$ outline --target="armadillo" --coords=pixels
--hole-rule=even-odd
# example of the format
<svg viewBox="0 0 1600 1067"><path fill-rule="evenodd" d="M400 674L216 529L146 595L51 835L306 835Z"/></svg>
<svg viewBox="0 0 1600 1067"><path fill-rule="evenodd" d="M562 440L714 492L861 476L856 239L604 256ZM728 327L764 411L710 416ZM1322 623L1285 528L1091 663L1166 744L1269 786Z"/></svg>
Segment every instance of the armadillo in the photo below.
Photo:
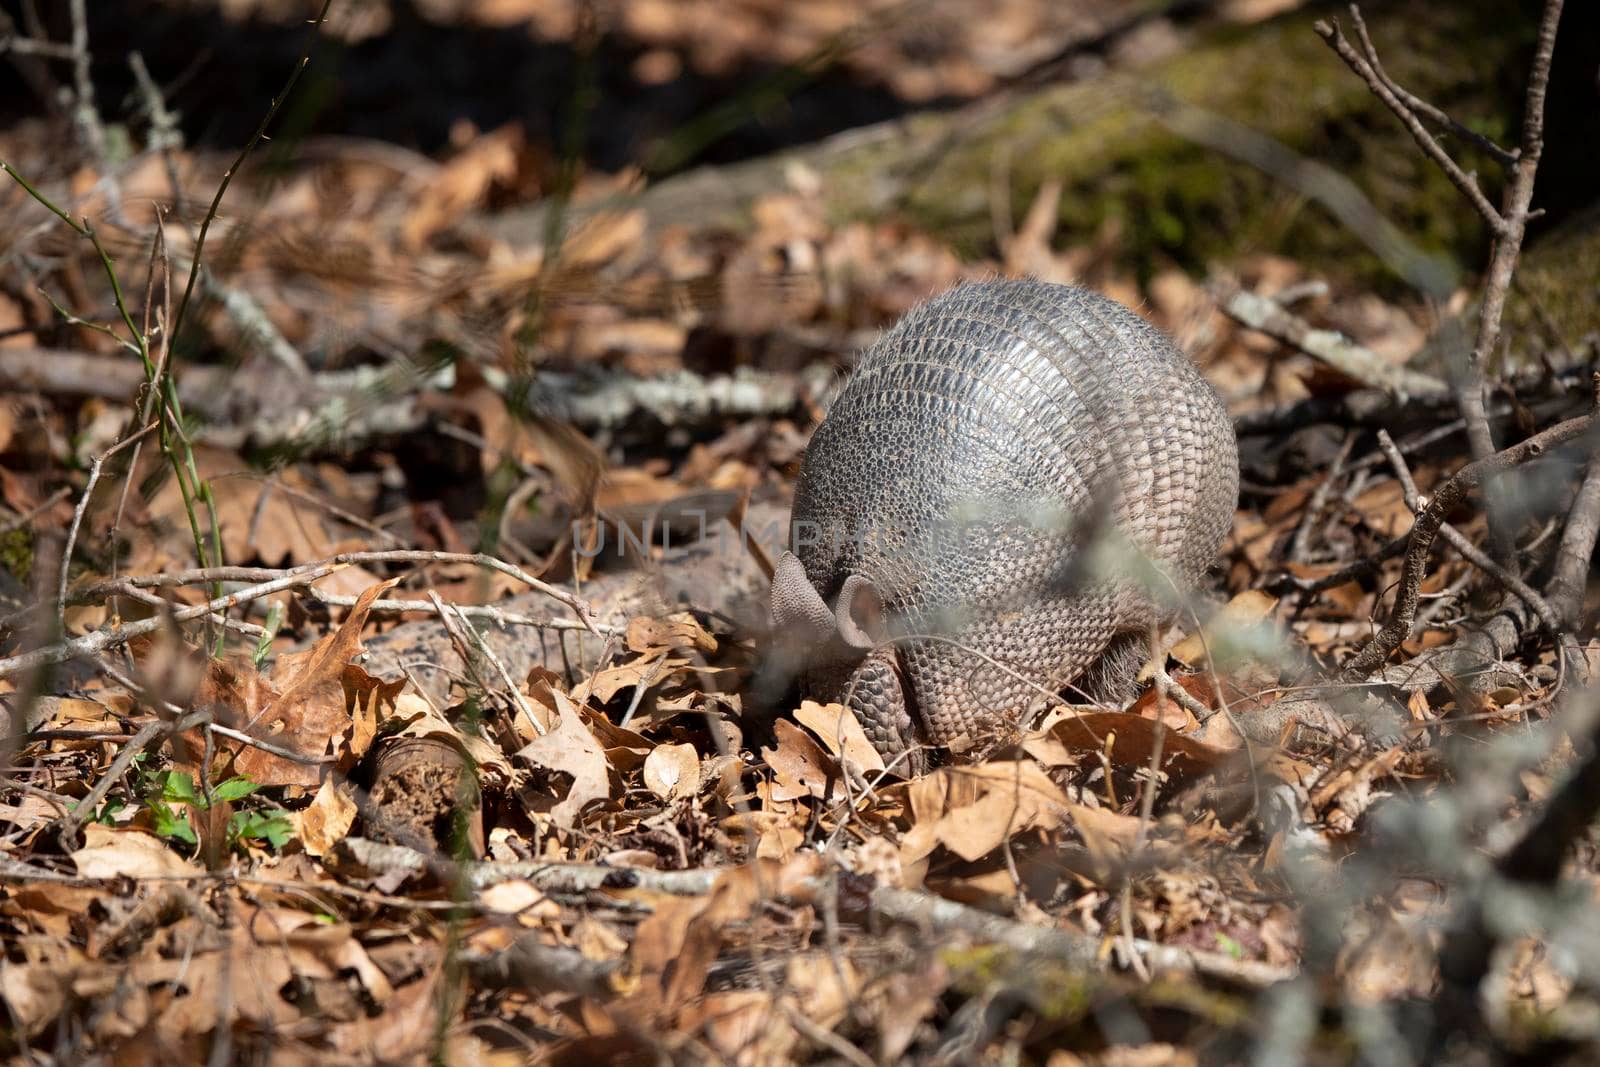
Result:
<svg viewBox="0 0 1600 1067"><path fill-rule="evenodd" d="M867 351L811 439L798 475L791 524L793 544L776 565L770 606L776 633L800 654L800 678L809 696L851 706L876 749L920 767L927 746L970 747L1019 722L1031 705L1074 684L1102 697L1124 695L1147 654L1151 628L1170 618L1180 598L1201 583L1231 524L1238 493L1238 447L1224 404L1188 358L1156 328L1119 303L1084 289L1029 280L995 280L958 286L914 308Z"/></svg>

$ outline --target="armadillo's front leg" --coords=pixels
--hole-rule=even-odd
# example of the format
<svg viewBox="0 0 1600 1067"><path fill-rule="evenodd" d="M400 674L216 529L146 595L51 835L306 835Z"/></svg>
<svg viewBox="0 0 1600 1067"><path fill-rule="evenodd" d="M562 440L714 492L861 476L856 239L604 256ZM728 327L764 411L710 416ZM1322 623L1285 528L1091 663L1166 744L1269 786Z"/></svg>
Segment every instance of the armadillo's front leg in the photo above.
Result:
<svg viewBox="0 0 1600 1067"><path fill-rule="evenodd" d="M900 775L911 776L922 773L926 766L926 754L911 712L911 704L893 647L880 647L867 655L853 673L843 695L844 701L855 713L869 739L892 771Z"/></svg>

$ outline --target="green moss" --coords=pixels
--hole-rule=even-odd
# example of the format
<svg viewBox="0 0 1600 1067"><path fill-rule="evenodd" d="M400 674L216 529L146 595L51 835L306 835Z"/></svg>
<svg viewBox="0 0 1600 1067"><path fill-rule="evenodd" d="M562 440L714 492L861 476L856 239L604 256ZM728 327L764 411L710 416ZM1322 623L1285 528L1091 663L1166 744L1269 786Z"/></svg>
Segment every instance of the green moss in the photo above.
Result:
<svg viewBox="0 0 1600 1067"><path fill-rule="evenodd" d="M20 584L27 585L34 561L34 541L31 530L23 526L0 535L0 567L10 573Z"/></svg>
<svg viewBox="0 0 1600 1067"><path fill-rule="evenodd" d="M1293 12L1269 25L1235 28L1156 67L1037 93L998 115L957 129L946 116L920 116L908 125L914 138L928 146L907 174L903 141L863 146L831 167L841 215L856 217L881 212L883 177L898 165L905 183L899 209L964 252L992 248L989 203L996 167L1009 168L1012 213L1020 218L1046 178L1063 181L1058 239L1066 244L1085 241L1109 220L1120 225L1121 256L1142 274L1172 260L1191 268L1253 250L1272 249L1332 270L1370 278L1388 273L1379 261L1325 211L1259 170L1181 137L1160 123L1148 105L1154 99L1169 99L1270 136L1304 159L1323 163L1356 182L1376 208L1426 251L1475 265L1486 243L1482 224L1439 170L1424 159L1402 127L1312 31L1312 22L1335 9ZM1515 126L1516 90L1528 27L1508 22L1503 5L1487 0L1454 4L1397 6L1369 15L1369 26L1392 78L1480 128L1502 136ZM1496 167L1451 144L1465 166L1491 178Z"/></svg>
<svg viewBox="0 0 1600 1067"><path fill-rule="evenodd" d="M941 960L956 977L955 987L976 995L999 987L1023 996L1028 1004L1041 1018L1057 1023L1075 1023L1088 1015L1096 997L1107 985L1104 977L1058 962L1024 956L1004 947L991 945L960 949L948 949L941 953Z"/></svg>
<svg viewBox="0 0 1600 1067"><path fill-rule="evenodd" d="M1518 292L1514 292L1507 308L1506 327L1511 336L1543 336L1553 327L1561 344L1576 347L1586 335L1600 330L1600 208L1565 223L1560 231L1536 243L1525 255L1517 276ZM1549 326L1540 320L1539 311L1549 318Z"/></svg>
<svg viewBox="0 0 1600 1067"><path fill-rule="evenodd" d="M1180 1010L1193 1017L1204 1020L1217 1027L1230 1029L1247 1025L1251 1021L1253 1005L1247 999L1209 987L1190 976L1182 979L1157 979L1143 990L1144 1001L1151 1006Z"/></svg>

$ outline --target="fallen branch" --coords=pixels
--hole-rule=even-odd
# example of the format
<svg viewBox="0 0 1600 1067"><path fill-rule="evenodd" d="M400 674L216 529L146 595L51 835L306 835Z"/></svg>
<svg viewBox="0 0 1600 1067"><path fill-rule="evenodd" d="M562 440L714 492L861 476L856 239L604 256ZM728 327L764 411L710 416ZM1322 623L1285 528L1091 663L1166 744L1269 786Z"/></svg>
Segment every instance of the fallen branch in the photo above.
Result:
<svg viewBox="0 0 1600 1067"><path fill-rule="evenodd" d="M282 571L271 579L213 599L204 604L174 610L169 620L179 624L293 588L305 586L346 567L371 563L470 563L496 570L528 585L541 596L553 598L574 611L587 630L599 637L593 625L593 611L585 600L531 576L520 568L483 553L452 553L409 550L347 553ZM98 654L167 625L168 616L156 616L113 629L102 629L83 636L0 660L0 678L22 671ZM206 581L222 581L220 575L236 573L242 569L219 567L186 572ZM271 573L244 569L244 573Z"/></svg>
<svg viewBox="0 0 1600 1067"><path fill-rule="evenodd" d="M615 997L623 991L620 982L621 960L591 960L577 950L543 943L536 934L524 934L504 948L489 953L469 952L463 954L461 961L471 979L478 988L500 990L512 989L549 991L603 998Z"/></svg>
<svg viewBox="0 0 1600 1067"><path fill-rule="evenodd" d="M1447 393L1447 385L1432 376L1389 364L1374 353L1336 331L1316 329L1269 298L1239 289L1225 298L1221 305L1226 314L1242 324L1292 346L1366 386L1399 398L1440 395Z"/></svg>

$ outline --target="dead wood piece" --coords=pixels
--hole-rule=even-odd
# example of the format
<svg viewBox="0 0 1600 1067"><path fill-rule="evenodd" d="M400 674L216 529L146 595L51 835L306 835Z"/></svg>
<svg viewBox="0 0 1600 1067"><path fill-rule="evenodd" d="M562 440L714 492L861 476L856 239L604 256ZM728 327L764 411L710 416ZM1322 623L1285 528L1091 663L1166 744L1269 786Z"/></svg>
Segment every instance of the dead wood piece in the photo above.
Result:
<svg viewBox="0 0 1600 1067"><path fill-rule="evenodd" d="M796 374L765 372L742 368L731 375L704 376L686 370L647 379L614 372L581 375L541 374L528 400L531 407L551 414L586 430L613 430L643 421L648 426L698 428L735 418L776 417L796 413L808 398L822 395L834 382L835 371L824 364L813 364Z"/></svg>
<svg viewBox="0 0 1600 1067"><path fill-rule="evenodd" d="M521 989L610 998L622 992L620 960L589 960L579 950L546 944L533 934L525 934L503 949L488 953L466 953L462 960L472 981L483 989Z"/></svg>
<svg viewBox="0 0 1600 1067"><path fill-rule="evenodd" d="M450 389L456 377L449 365L372 367L300 375L280 365L254 364L244 371L212 366L188 366L179 378L179 396L186 409L206 420L192 431L196 439L226 447L294 445L301 452L399 436L423 428L431 415L414 401L423 391ZM696 430L738 419L781 417L797 412L813 397L824 395L835 379L832 367L818 363L794 374L741 369L730 375L701 375L686 370L659 377L641 378L618 372L541 375L527 398L529 406L586 431L667 426ZM125 400L145 385L145 374L136 361L78 351L34 348L0 348L0 390ZM501 373L486 374L491 385L506 392L514 387Z"/></svg>
<svg viewBox="0 0 1600 1067"><path fill-rule="evenodd" d="M480 788L463 755L455 746L442 738L403 736L382 740L376 753L368 832L377 840L446 855L455 855L463 842L475 857L483 857L485 850Z"/></svg>
<svg viewBox="0 0 1600 1067"><path fill-rule="evenodd" d="M1054 927L1019 922L923 892L880 886L871 888L864 902L854 893L841 886L840 909L864 911L877 920L909 925L933 934L959 934L1026 954L1085 968L1096 966L1100 954L1101 940ZM1294 970L1260 961L1242 960L1224 954L1157 944L1134 938L1130 947L1153 969L1190 972L1260 988L1294 977Z"/></svg>
<svg viewBox="0 0 1600 1067"><path fill-rule="evenodd" d="M1222 302L1222 309L1238 322L1296 348L1364 385L1398 398L1444 395L1447 391L1445 384L1431 376L1389 364L1372 352L1336 331L1316 329L1269 298L1244 290L1237 290Z"/></svg>
<svg viewBox="0 0 1600 1067"><path fill-rule="evenodd" d="M1446 392L1417 394L1401 398L1381 389L1360 389L1338 396L1317 396L1274 407L1240 414L1234 419L1235 431L1240 437L1282 434L1320 423L1388 429L1394 434L1432 422L1455 410L1454 398ZM1520 374L1504 381L1506 386L1522 406L1542 422L1557 419L1572 410L1575 398L1585 389L1588 371L1586 367L1560 373L1553 378L1541 372ZM1499 398L1488 407L1488 419L1495 424L1512 421L1518 414L1511 403ZM1452 432L1460 432L1463 423L1458 420Z"/></svg>

